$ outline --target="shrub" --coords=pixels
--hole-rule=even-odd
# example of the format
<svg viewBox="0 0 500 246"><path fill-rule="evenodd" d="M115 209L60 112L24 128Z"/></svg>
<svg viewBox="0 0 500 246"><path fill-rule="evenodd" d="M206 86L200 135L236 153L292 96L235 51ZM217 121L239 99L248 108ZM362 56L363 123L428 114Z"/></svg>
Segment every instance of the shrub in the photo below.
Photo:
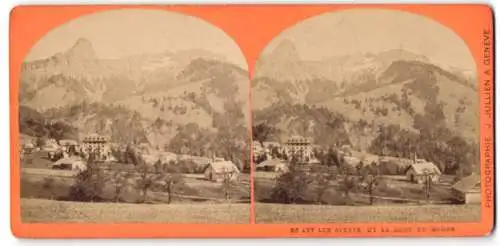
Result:
<svg viewBox="0 0 500 246"><path fill-rule="evenodd" d="M185 185L184 180L182 174L176 172L174 173L170 173L162 174L155 176L153 181L157 187L158 188L162 191L166 193L167 193L167 204L170 204L175 193L184 185Z"/></svg>
<svg viewBox="0 0 500 246"><path fill-rule="evenodd" d="M305 200L306 192L309 184L314 181L313 177L303 170L297 165L297 157L292 157L289 166L288 171L280 175L277 179L276 185L273 188L271 196L271 200L278 203L293 204Z"/></svg>
<svg viewBox="0 0 500 246"><path fill-rule="evenodd" d="M150 170L146 164L143 164L137 167L137 171L140 175L138 180L136 184L136 188L142 192L142 199L138 202L142 203L146 203L147 201L147 195L148 191L152 189L154 185L154 180L155 176L154 174L150 172Z"/></svg>
<svg viewBox="0 0 500 246"><path fill-rule="evenodd" d="M75 184L70 188L69 195L69 199L75 201L84 201L88 202L93 201L101 201L103 188L105 184L105 175L103 171L99 168L95 161L94 154L91 154L87 162L87 166L86 170L78 173L76 177Z"/></svg>

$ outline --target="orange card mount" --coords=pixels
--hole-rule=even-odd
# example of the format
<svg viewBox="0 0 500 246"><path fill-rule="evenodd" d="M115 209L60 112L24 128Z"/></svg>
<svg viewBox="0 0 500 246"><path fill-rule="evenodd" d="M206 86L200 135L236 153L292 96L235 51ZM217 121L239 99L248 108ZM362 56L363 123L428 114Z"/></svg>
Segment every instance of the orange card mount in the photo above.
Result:
<svg viewBox="0 0 500 246"><path fill-rule="evenodd" d="M180 238L298 237L487 236L494 227L494 73L492 8L485 5L182 5L18 6L12 10L10 26L11 220L14 236L25 238Z"/></svg>

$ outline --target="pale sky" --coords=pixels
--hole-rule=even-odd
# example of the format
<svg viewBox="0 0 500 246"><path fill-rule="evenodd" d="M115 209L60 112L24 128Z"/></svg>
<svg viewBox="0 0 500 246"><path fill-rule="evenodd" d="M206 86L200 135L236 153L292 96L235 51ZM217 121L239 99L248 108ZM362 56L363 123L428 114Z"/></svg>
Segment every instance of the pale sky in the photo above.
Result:
<svg viewBox="0 0 500 246"><path fill-rule="evenodd" d="M26 57L26 61L49 57L59 52L63 52L72 47L79 38L86 38L91 42L98 58L115 58L146 53L158 53L166 51L172 51L192 49L201 49L225 56L227 60L247 69L245 58L237 45L225 32L199 18L162 10L126 9L105 11L80 17L64 24L52 30L39 40Z"/></svg>
<svg viewBox="0 0 500 246"><path fill-rule="evenodd" d="M452 30L434 20L427 17L401 11L374 9L359 9L355 10L348 10L323 14L303 21L285 30L268 45L263 53L266 54L271 51L285 39L292 40L303 60L321 60L329 57L360 53L377 53L383 51L400 48L417 54L427 56L432 62L474 71L477 69L472 56L464 41Z"/></svg>

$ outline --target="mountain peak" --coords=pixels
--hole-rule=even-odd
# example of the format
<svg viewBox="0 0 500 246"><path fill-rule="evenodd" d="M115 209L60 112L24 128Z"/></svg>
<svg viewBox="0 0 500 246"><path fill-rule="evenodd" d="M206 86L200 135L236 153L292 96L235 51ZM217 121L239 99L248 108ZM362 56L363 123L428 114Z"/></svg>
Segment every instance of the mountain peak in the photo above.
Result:
<svg viewBox="0 0 500 246"><path fill-rule="evenodd" d="M95 59L95 54L93 49L92 44L88 39L83 38L79 38L67 53L66 53L70 59L78 59L91 60Z"/></svg>
<svg viewBox="0 0 500 246"><path fill-rule="evenodd" d="M92 45L90 41L88 39L84 38L79 38L76 42L74 46L89 46L91 47Z"/></svg>
<svg viewBox="0 0 500 246"><path fill-rule="evenodd" d="M292 40L287 39L283 41L271 52L270 56L274 59L276 59L284 61L295 61L300 60L300 58L295 45Z"/></svg>
<svg viewBox="0 0 500 246"><path fill-rule="evenodd" d="M386 61L386 62L390 63L397 60L405 60L414 61L429 62L428 58L422 55L419 55L404 49L398 48L397 49L393 49L387 50L379 53L378 52L377 59Z"/></svg>

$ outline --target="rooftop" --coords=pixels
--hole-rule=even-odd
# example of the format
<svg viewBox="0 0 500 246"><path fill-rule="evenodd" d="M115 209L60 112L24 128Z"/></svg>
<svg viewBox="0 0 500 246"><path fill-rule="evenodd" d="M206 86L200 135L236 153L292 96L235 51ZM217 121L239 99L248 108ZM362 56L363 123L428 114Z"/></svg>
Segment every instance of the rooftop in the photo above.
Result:
<svg viewBox="0 0 500 246"><path fill-rule="evenodd" d="M83 142L106 142L110 140L107 136L104 136L96 134L91 134L84 137Z"/></svg>
<svg viewBox="0 0 500 246"><path fill-rule="evenodd" d="M240 173L239 172L239 171L235 164L233 162L229 161L215 161L208 164L213 168L213 169L215 173L234 172Z"/></svg>
<svg viewBox="0 0 500 246"><path fill-rule="evenodd" d="M263 161L264 162L258 164L255 166L256 168L273 167L282 163L283 163L283 161L278 159L270 159Z"/></svg>
<svg viewBox="0 0 500 246"><path fill-rule="evenodd" d="M293 144L298 143L309 144L311 143L310 139L309 139L305 137L297 136L293 136L287 140L287 144Z"/></svg>
<svg viewBox="0 0 500 246"><path fill-rule="evenodd" d="M426 172L428 173L437 174L441 174L441 172L437 166L434 163L430 162L418 162L411 165L410 168L414 170L416 174L425 174Z"/></svg>

